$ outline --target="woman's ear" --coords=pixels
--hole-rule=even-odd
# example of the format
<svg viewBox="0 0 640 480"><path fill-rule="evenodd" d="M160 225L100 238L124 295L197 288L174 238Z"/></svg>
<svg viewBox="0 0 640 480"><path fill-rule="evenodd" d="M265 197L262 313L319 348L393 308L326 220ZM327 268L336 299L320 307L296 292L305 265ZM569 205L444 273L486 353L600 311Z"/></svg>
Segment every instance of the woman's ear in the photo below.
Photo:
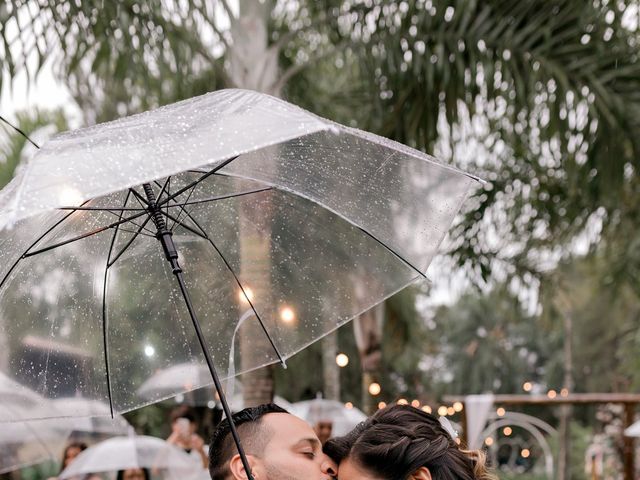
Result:
<svg viewBox="0 0 640 480"><path fill-rule="evenodd" d="M413 473L410 477L411 480L432 480L432 477L430 471L425 467L421 467Z"/></svg>
<svg viewBox="0 0 640 480"><path fill-rule="evenodd" d="M229 462L229 468L231 473L234 480L248 480L248 476L246 472L240 456L239 454L235 454ZM254 480L261 480L261 476L260 467L256 458L251 455L247 455L247 459L250 467L252 476L253 476Z"/></svg>

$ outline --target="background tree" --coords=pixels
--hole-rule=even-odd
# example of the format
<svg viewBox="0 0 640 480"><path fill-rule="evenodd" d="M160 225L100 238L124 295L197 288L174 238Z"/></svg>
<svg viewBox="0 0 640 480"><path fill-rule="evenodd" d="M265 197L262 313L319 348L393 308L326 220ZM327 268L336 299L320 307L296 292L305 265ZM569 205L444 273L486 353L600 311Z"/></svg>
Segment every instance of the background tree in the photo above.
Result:
<svg viewBox="0 0 640 480"><path fill-rule="evenodd" d="M636 243L617 234L631 229L622 219L636 216L640 93L639 83L637 11L624 2L561 0L410 1L374 0L269 1L167 2L68 2L11 2L0 6L5 72L9 79L25 68L30 54L38 57L38 67L54 56L60 77L66 81L90 123L163 104L224 86L248 87L283 96L331 118L389 136L475 172L491 182L466 204L466 214L452 232L452 257L477 281L515 277L535 287L542 269L563 256L570 257L572 241L580 234L593 239L593 228L610 231L622 275L637 275Z"/></svg>

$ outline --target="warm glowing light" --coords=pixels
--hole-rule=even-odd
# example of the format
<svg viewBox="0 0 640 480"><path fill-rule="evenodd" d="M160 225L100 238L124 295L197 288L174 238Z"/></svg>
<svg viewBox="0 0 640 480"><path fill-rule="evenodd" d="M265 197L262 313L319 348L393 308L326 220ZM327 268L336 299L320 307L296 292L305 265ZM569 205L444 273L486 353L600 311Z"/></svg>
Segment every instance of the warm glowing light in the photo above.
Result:
<svg viewBox="0 0 640 480"><path fill-rule="evenodd" d="M560 394L563 397L567 397L569 394L569 390L566 388L562 388Z"/></svg>
<svg viewBox="0 0 640 480"><path fill-rule="evenodd" d="M388 405L384 402L379 402L378 405L378 409L381 409L386 407Z"/></svg>
<svg viewBox="0 0 640 480"><path fill-rule="evenodd" d="M345 408L350 409L354 408L353 407L353 403L351 402L346 402L345 404Z"/></svg>
<svg viewBox="0 0 640 480"><path fill-rule="evenodd" d="M244 287L244 293L241 289L238 293L239 300L243 303L246 304L253 301L254 299L254 293L252 289L248 287Z"/></svg>
<svg viewBox="0 0 640 480"><path fill-rule="evenodd" d="M528 458L530 455L530 450L525 448L526 449L522 449L521 454L522 457L524 458Z"/></svg>
<svg viewBox="0 0 640 480"><path fill-rule="evenodd" d="M283 322L288 324L292 323L295 319L295 314L293 310L289 307L283 307L280 312L280 316Z"/></svg>
<svg viewBox="0 0 640 480"><path fill-rule="evenodd" d="M404 398L400 398L397 402L398 405L408 405L409 402L405 399Z"/></svg>
<svg viewBox="0 0 640 480"><path fill-rule="evenodd" d="M454 411L457 412L461 412L464 408L464 407L463 403L458 401L453 404Z"/></svg>
<svg viewBox="0 0 640 480"><path fill-rule="evenodd" d="M60 192L58 197L61 205L64 206L79 206L82 202L82 196L80 192L74 188L70 187L63 187L62 191Z"/></svg>
<svg viewBox="0 0 640 480"><path fill-rule="evenodd" d="M531 382L525 382L522 387L525 392L529 392L531 391L533 386Z"/></svg>
<svg viewBox="0 0 640 480"><path fill-rule="evenodd" d="M349 358L346 354L342 353L341 353L336 356L336 363L340 368L346 367L349 363Z"/></svg>
<svg viewBox="0 0 640 480"><path fill-rule="evenodd" d="M512 430L511 427L505 427L503 430L503 434L506 436L510 436L512 434Z"/></svg>
<svg viewBox="0 0 640 480"><path fill-rule="evenodd" d="M155 348L151 345L146 345L144 348L144 353L147 357L151 357L154 356L155 352Z"/></svg>
<svg viewBox="0 0 640 480"><path fill-rule="evenodd" d="M458 437L456 438L455 439L455 443L458 445L462 444L461 443L461 439Z"/></svg>
<svg viewBox="0 0 640 480"><path fill-rule="evenodd" d="M493 438L491 437L487 437L484 442L486 446L492 446L494 442Z"/></svg>
<svg viewBox="0 0 640 480"><path fill-rule="evenodd" d="M503 417L506 413L506 411L503 407L499 407L496 411L496 412L499 417Z"/></svg>
<svg viewBox="0 0 640 480"><path fill-rule="evenodd" d="M420 409L423 411L429 414L433 413L432 412L432 408L430 406L426 405L425 405Z"/></svg>
<svg viewBox="0 0 640 480"><path fill-rule="evenodd" d="M557 394L558 393L554 390L549 390L547 393L547 395L549 399L553 399L556 398Z"/></svg>
<svg viewBox="0 0 640 480"><path fill-rule="evenodd" d="M375 382L373 382L369 385L368 389L369 393L374 396L378 395L381 391L381 385Z"/></svg>
<svg viewBox="0 0 640 480"><path fill-rule="evenodd" d="M447 410L447 414L450 416L454 415L456 413L454 408L452 407L448 407Z"/></svg>
<svg viewBox="0 0 640 480"><path fill-rule="evenodd" d="M448 411L447 407L445 406L440 406L437 411L438 415L442 416L446 416Z"/></svg>
<svg viewBox="0 0 640 480"><path fill-rule="evenodd" d="M412 399L411 405L416 408L419 408L420 406L420 401L416 399L414 399L413 401Z"/></svg>

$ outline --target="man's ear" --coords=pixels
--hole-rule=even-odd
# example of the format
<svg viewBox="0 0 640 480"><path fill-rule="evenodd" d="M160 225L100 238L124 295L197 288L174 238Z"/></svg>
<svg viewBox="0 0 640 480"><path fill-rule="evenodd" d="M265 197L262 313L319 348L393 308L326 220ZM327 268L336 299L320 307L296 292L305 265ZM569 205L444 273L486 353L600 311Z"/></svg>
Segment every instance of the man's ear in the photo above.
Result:
<svg viewBox="0 0 640 480"><path fill-rule="evenodd" d="M239 454L235 454L231 459L229 463L229 467L233 480L248 480L249 477L246 472L243 463ZM252 455L247 455L247 458L254 480L260 480L262 477L259 461Z"/></svg>
<svg viewBox="0 0 640 480"><path fill-rule="evenodd" d="M430 471L425 467L421 467L413 473L410 477L411 480L432 480L432 477Z"/></svg>

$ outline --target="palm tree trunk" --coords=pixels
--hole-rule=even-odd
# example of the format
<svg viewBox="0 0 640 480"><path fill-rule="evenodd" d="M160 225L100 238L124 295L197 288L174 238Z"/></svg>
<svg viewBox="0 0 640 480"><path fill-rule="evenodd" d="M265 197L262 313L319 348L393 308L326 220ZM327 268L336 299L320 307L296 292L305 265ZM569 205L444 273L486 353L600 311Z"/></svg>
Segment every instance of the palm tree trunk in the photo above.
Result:
<svg viewBox="0 0 640 480"><path fill-rule="evenodd" d="M361 404L364 412L369 414L375 412L375 402L374 397L369 394L369 385L379 377L382 355L381 347L382 345L382 325L384 314L384 304L379 304L361 315L354 320L354 333L360 357L363 372L362 381L362 400Z"/></svg>
<svg viewBox="0 0 640 480"><path fill-rule="evenodd" d="M338 349L338 338L337 331L325 337L322 341L322 360L323 364L324 398L332 400L340 400L340 373L338 365L336 363L336 357Z"/></svg>
<svg viewBox="0 0 640 480"><path fill-rule="evenodd" d="M236 87L255 90L278 96L279 91L273 91L272 86L276 84L278 73L278 55L268 49L268 26L269 16L273 6L271 1L240 0L238 18L231 18L231 32L233 41L229 53L229 75ZM245 212L241 217L241 248L240 263L241 277L252 278L254 285L250 286L256 298L271 299L270 258L270 237L268 229L270 218L268 212ZM252 406L273 401L275 382L273 367L269 366L253 371L243 376L243 397L245 406ZM242 363L254 365L259 361L256 356L261 355L260 350L255 348L254 339L265 337L256 322L245 322L241 329L240 348ZM269 305L270 311L260 311L262 316L272 316L275 312L275 305ZM270 210L267 205L264 210Z"/></svg>
<svg viewBox="0 0 640 480"><path fill-rule="evenodd" d="M559 480L570 480L571 476L571 465L570 461L571 441L571 425L572 409L571 405L561 405L560 424L560 443L558 465L558 476ZM572 317L569 311L562 312L563 319L564 341L564 374L563 387L567 392L571 392L573 388L573 383L572 378L573 374L572 355Z"/></svg>

